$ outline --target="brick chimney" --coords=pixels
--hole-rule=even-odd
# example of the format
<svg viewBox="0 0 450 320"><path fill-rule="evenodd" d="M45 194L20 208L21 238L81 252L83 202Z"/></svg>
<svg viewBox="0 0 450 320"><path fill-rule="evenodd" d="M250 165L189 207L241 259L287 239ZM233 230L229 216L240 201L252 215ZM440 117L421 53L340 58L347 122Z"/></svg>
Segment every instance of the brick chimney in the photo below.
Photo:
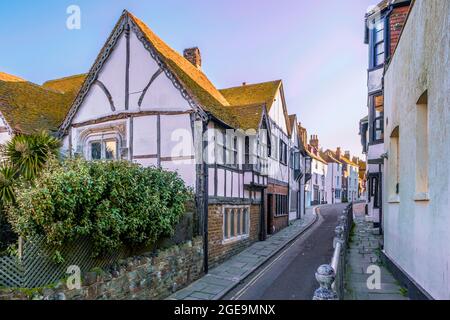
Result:
<svg viewBox="0 0 450 320"><path fill-rule="evenodd" d="M183 55L186 59L192 63L196 68L200 69L201 67L201 56L200 51L198 47L192 47L194 48L189 48L184 50Z"/></svg>
<svg viewBox="0 0 450 320"><path fill-rule="evenodd" d="M341 157L341 149L339 146L336 150L336 155L338 159L338 161Z"/></svg>
<svg viewBox="0 0 450 320"><path fill-rule="evenodd" d="M319 150L319 140L317 135L312 135L310 139L310 145L314 147L317 150Z"/></svg>
<svg viewBox="0 0 450 320"><path fill-rule="evenodd" d="M345 159L346 157L349 161L351 159L350 152L351 151L345 151Z"/></svg>

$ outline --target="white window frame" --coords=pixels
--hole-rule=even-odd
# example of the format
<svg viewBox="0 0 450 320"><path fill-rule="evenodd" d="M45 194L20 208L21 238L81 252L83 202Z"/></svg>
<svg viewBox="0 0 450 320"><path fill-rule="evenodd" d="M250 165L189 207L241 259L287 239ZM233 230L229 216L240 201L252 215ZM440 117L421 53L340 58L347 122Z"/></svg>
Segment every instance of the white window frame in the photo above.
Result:
<svg viewBox="0 0 450 320"><path fill-rule="evenodd" d="M222 221L222 244L227 244L243 240L248 239L250 235L250 224L251 220L250 215L250 206L223 206L223 210L222 212L223 216ZM224 226L230 227L231 223L225 223L226 214L227 210L241 210L241 214L242 220L240 225L242 229L244 224L243 224L245 217L244 213L246 209L247 211L246 226L246 230L243 230L243 233L232 236L227 236L231 233L227 230L227 234ZM235 218L234 226L237 230L237 223ZM234 219L235 212L233 216Z"/></svg>

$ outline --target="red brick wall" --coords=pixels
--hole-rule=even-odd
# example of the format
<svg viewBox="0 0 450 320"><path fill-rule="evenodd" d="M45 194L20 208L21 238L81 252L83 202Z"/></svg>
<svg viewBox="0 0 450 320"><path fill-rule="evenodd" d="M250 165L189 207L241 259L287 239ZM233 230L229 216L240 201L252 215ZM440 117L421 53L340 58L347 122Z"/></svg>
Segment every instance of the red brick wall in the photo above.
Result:
<svg viewBox="0 0 450 320"><path fill-rule="evenodd" d="M398 42L408 14L409 10L409 6L404 6L406 7L399 7L394 9L390 16L390 33L391 37L390 39L391 47L390 49L391 55L393 54Z"/></svg>
<svg viewBox="0 0 450 320"><path fill-rule="evenodd" d="M209 239L208 244L209 246L208 253L209 266L213 267L234 255L237 254L246 248L251 244L259 240L260 220L260 205L256 205L254 204L250 205L250 224L249 237L245 239L223 244L223 209L224 205L219 205L215 204L213 205L209 205L208 216L208 223Z"/></svg>
<svg viewBox="0 0 450 320"><path fill-rule="evenodd" d="M289 218L289 214L282 216L273 216L272 219L272 223L271 228L273 228L274 232L272 233L275 233L283 229L288 226ZM269 194L288 195L289 191L288 187L286 186L282 186L273 184L269 184L268 186L267 193ZM272 203L272 207L270 211L271 213L275 212L275 199ZM289 208L289 203L288 206Z"/></svg>
<svg viewBox="0 0 450 320"><path fill-rule="evenodd" d="M275 233L276 233L283 229L287 227L289 222L289 216L287 215L284 216L274 217L274 221Z"/></svg>

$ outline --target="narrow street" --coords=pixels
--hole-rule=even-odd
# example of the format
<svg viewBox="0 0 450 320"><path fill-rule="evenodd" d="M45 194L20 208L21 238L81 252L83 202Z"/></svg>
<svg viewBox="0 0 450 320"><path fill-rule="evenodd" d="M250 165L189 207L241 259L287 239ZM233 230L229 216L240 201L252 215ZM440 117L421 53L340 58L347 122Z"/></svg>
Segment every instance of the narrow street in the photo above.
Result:
<svg viewBox="0 0 450 320"><path fill-rule="evenodd" d="M320 210L319 219L315 225L286 248L263 265L241 284L224 297L223 300L310 300L318 286L317 282L314 275L318 266L325 263L329 263L333 253L333 249L332 244L338 217L345 207L345 204L323 206Z"/></svg>

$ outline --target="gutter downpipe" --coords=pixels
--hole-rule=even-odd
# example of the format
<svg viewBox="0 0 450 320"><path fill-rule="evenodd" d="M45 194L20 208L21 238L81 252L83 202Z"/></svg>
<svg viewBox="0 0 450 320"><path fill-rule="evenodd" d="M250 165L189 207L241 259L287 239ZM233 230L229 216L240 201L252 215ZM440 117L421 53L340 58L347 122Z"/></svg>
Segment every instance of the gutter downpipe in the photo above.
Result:
<svg viewBox="0 0 450 320"><path fill-rule="evenodd" d="M208 199L209 195L208 184L209 186L208 179L208 169L206 160L204 158L204 152L208 146L208 141L203 141L204 136L207 132L207 122L203 121L202 144L202 156L203 178L204 176L203 183L203 239L204 261L204 270L205 274L208 274L209 268L209 263L208 259L209 255L208 249L209 249L208 243L209 239L208 228L208 203L209 205Z"/></svg>

